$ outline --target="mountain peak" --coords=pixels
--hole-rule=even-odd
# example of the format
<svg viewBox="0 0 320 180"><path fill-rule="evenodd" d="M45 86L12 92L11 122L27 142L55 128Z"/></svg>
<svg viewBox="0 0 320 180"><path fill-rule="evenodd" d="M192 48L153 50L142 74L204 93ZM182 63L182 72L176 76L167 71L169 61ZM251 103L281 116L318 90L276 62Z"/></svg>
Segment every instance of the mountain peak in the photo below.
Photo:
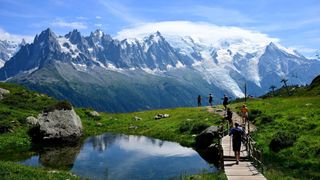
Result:
<svg viewBox="0 0 320 180"><path fill-rule="evenodd" d="M38 35L36 35L34 42L37 42L50 41L53 39L56 39L57 36L55 34L50 28L47 28L47 29L43 31Z"/></svg>
<svg viewBox="0 0 320 180"><path fill-rule="evenodd" d="M76 44L78 42L80 42L82 37L81 36L80 32L76 29L75 29L71 32L70 32L66 35L65 36L66 38L70 40L71 43Z"/></svg>
<svg viewBox="0 0 320 180"><path fill-rule="evenodd" d="M96 29L95 31L91 33L91 36L98 37L100 38L104 36L104 32L100 29Z"/></svg>
<svg viewBox="0 0 320 180"><path fill-rule="evenodd" d="M150 34L149 37L147 37L146 36L145 41L152 41L158 43L160 42L158 41L164 41L165 39L161 34L159 31L156 31L154 34Z"/></svg>

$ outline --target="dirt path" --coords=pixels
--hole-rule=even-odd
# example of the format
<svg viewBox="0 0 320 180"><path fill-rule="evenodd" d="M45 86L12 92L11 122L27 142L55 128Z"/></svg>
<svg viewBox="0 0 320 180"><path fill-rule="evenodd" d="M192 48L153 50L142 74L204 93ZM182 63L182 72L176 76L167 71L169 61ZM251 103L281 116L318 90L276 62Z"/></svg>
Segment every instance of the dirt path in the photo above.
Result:
<svg viewBox="0 0 320 180"><path fill-rule="evenodd" d="M220 108L216 106L212 107L208 106L206 107L208 112L217 114L223 117L227 116L226 115L226 114L225 110ZM242 127L247 127L247 124L244 124L244 123L241 116L237 114L237 113L233 111L232 124L235 124L233 123L238 122ZM254 126L250 121L249 128L250 128L250 132L252 132L256 130L255 124ZM246 133L248 132L246 128Z"/></svg>

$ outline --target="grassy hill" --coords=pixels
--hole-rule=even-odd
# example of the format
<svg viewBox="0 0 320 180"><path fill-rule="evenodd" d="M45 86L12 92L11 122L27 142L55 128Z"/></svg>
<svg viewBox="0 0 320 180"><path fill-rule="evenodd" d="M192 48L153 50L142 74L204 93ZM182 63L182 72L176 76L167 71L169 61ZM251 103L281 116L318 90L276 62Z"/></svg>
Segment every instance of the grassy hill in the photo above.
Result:
<svg viewBox="0 0 320 180"><path fill-rule="evenodd" d="M262 98L275 97L279 97L298 96L320 96L320 75L319 75L312 81L310 85L305 86L301 86L293 85L295 86L282 87L278 89L277 89L273 92L271 91L268 93L262 96Z"/></svg>
<svg viewBox="0 0 320 180"><path fill-rule="evenodd" d="M0 101L0 175L2 179L32 179L36 177L40 179L76 179L78 178L67 172L60 171L56 172L49 171L45 169L29 167L13 163L27 158L36 153L32 151L34 145L28 135L29 128L26 122L26 117L31 116L37 116L44 109L57 103L58 101L46 95L34 92L17 85L5 83L0 83L0 87L9 90L10 94L5 95L4 99ZM210 114L205 107L200 108L186 108L166 109L129 113L122 114L100 113L100 117L95 117L89 114L94 110L90 109L80 108L76 109L77 114L81 117L84 129L84 134L83 139L89 136L101 134L107 132L112 132L137 135L142 135L156 138L164 140L174 141L189 147L193 146L194 142L194 135L199 133L207 127L211 125L219 124L221 119L219 116ZM193 179L210 179L217 177L213 174L203 174L194 177ZM158 114L169 114L170 117L155 121L154 116ZM219 179L225 175L218 174ZM181 179L190 178L191 177L185 177Z"/></svg>
<svg viewBox="0 0 320 180"><path fill-rule="evenodd" d="M320 163L320 96L315 97L295 97L259 99L250 99L247 103L250 110L249 118L257 127L257 131L253 133L253 137L257 141L257 145L263 148L264 162L267 168L267 177L270 179L320 179L320 173L319 171ZM242 103L232 104L233 109L237 109L239 112Z"/></svg>

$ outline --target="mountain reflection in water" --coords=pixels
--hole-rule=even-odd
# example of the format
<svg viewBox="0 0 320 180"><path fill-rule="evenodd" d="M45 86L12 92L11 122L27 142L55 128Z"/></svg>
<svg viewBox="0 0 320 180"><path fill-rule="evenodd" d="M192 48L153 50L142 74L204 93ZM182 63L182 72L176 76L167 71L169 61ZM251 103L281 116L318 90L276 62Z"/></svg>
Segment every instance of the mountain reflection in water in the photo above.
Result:
<svg viewBox="0 0 320 180"><path fill-rule="evenodd" d="M159 140L142 136L123 135L119 134L106 133L102 135L90 137L84 141L82 146L66 147L60 147L60 150L49 148L39 151L40 155L34 156L22 162L24 164L34 166L42 166L50 168L68 170L84 178L97 179L167 179L171 177L178 177L183 174L191 174L200 173L204 170L212 172L217 170L208 164L199 156L197 152L190 148L183 147L177 143Z"/></svg>

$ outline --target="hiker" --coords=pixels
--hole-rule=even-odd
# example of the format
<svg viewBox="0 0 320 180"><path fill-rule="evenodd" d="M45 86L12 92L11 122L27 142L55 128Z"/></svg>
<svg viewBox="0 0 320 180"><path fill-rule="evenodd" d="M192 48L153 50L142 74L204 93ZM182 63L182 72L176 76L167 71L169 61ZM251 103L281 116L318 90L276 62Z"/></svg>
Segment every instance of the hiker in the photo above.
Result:
<svg viewBox="0 0 320 180"><path fill-rule="evenodd" d="M242 119L243 123L246 123L248 120L248 109L246 105L244 103L241 109L242 115Z"/></svg>
<svg viewBox="0 0 320 180"><path fill-rule="evenodd" d="M223 103L223 105L225 109L226 112L227 108L229 98L224 94Z"/></svg>
<svg viewBox="0 0 320 180"><path fill-rule="evenodd" d="M212 108L213 97L212 94L209 94L209 104Z"/></svg>
<svg viewBox="0 0 320 180"><path fill-rule="evenodd" d="M232 127L233 123L232 125L232 116L233 114L230 108L227 108L227 114L226 119L231 127Z"/></svg>
<svg viewBox="0 0 320 180"><path fill-rule="evenodd" d="M240 154L241 144L242 136L244 135L244 131L242 129L239 125L240 124L236 122L234 125L236 126L230 130L229 136L233 135L232 136L232 144L233 150L235 154L236 164L239 164L240 158Z"/></svg>
<svg viewBox="0 0 320 180"><path fill-rule="evenodd" d="M197 99L198 105L199 108L201 105L201 96L199 94Z"/></svg>

